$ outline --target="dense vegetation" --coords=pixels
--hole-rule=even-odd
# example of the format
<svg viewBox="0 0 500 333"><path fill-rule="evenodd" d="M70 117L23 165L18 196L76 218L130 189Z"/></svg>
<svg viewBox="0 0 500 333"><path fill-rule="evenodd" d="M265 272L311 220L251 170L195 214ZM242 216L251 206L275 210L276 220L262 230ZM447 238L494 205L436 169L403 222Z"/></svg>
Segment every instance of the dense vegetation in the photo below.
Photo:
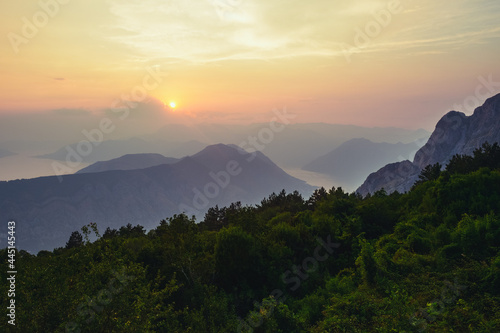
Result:
<svg viewBox="0 0 500 333"><path fill-rule="evenodd" d="M23 251L17 253L18 278L16 292L17 314L15 331L24 332L352 332L500 332L500 148L496 145L485 145L471 156L455 156L444 170L438 164L424 169L419 181L408 194L386 194L383 190L365 198L344 192L341 188L317 191L306 201L297 192L273 194L255 207L245 207L237 203L225 208L213 207L200 223L184 215L177 215L162 221L157 228L146 233L143 227L128 225L116 230L107 229L101 236L95 224L91 224L72 234L65 248L40 252L36 256ZM2 282L0 293L6 294L7 284ZM2 269L1 279L6 282L6 272ZM2 259L7 257L6 250L2 250ZM5 317L0 326L6 326Z"/></svg>

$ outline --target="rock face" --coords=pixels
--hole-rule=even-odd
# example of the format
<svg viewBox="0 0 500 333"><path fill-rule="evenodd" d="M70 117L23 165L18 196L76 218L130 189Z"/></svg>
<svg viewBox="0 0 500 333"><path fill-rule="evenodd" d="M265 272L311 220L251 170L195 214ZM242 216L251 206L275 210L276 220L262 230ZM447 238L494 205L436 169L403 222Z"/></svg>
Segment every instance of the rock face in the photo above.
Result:
<svg viewBox="0 0 500 333"><path fill-rule="evenodd" d="M400 162L393 163L385 166L376 172L369 175L367 179L357 191L359 193L365 196L369 193L373 194L379 190L384 189L389 193L396 191L401 192L406 192L417 179L420 172L420 167L407 160Z"/></svg>
<svg viewBox="0 0 500 333"><path fill-rule="evenodd" d="M482 106L477 108L471 116L467 116L461 112L451 111L441 118L428 141L415 155L413 162L405 161L387 165L369 176L363 184L358 188L357 192L363 195L377 191L383 188L389 193L396 191L403 192L408 191L417 179L420 171L428 165L439 163L445 166L455 154L465 154L470 155L486 141L490 143L500 142L500 94L486 100Z"/></svg>
<svg viewBox="0 0 500 333"><path fill-rule="evenodd" d="M117 170L101 172L77 174L62 176L62 183L57 176L4 182L0 182L0 221L16 221L16 242L18 248L34 252L64 246L72 232L91 222L96 222L102 234L107 227L120 228L128 223L142 225L148 229L157 226L160 220L182 212L202 218L207 210L215 205L224 206L240 200L244 205L258 203L273 192L278 192L284 189L288 192L297 190L305 196L311 195L315 188L287 174L261 153L250 153L225 145L220 144L207 147L202 151L190 157L183 158L177 163L160 165L145 169L129 170Z"/></svg>

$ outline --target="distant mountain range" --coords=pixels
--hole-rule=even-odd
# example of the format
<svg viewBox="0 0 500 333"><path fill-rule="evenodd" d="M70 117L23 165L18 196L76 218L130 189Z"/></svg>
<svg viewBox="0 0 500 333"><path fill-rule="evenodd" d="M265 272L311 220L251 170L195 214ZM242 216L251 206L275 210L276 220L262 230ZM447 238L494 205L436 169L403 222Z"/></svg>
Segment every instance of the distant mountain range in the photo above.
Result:
<svg viewBox="0 0 500 333"><path fill-rule="evenodd" d="M176 158L166 157L160 154L149 153L151 154L128 154L118 158L106 161L97 162L76 172L77 174L88 173L92 173L116 170L127 170L142 169L164 164L172 164L180 160Z"/></svg>
<svg viewBox="0 0 500 333"><path fill-rule="evenodd" d="M107 227L118 228L129 223L142 225L147 228L156 226L161 219L183 212L201 218L209 207L240 201L244 204L256 204L273 192L278 192L284 189L289 192L296 190L308 197L315 188L287 174L261 153L248 153L235 146L219 144L207 147L197 154L182 159L172 164L165 164L143 169L106 171L93 173L82 173L57 177L44 177L26 180L0 182L0 219L17 221L16 233L18 248L36 252L40 250L63 246L72 232L91 222L96 222L102 233Z"/></svg>
<svg viewBox="0 0 500 333"><path fill-rule="evenodd" d="M389 193L395 191L404 192L408 191L417 179L422 169L429 165L439 163L444 166L456 154L462 154L469 155L486 141L492 144L500 141L500 94L488 99L483 105L477 108L471 116L467 116L463 113L455 111L449 112L439 120L434 131L428 141L415 155L413 162L407 161L389 164L369 176L363 184L358 188L357 192L363 195L375 192L383 188Z"/></svg>
<svg viewBox="0 0 500 333"><path fill-rule="evenodd" d="M337 186L341 186L354 189L360 186L369 174L377 170L388 163L397 160L405 160L413 157L415 153L424 143L413 142L405 144L400 142L395 144L382 142L383 143L375 143L367 139L360 138L350 140L344 143L329 153L316 159L302 168L304 170L327 174L337 182Z"/></svg>
<svg viewBox="0 0 500 333"><path fill-rule="evenodd" d="M255 146L273 161L282 168L299 169L319 157L329 153L346 141L357 138L365 138L375 142L402 143L410 143L423 138L427 139L430 133L422 129L416 130L409 130L390 127L384 128L378 127L372 128L350 125L318 123L306 123L288 124L279 132L274 133L271 141L261 135L271 127L269 123L248 125L228 125L204 124L195 126L175 125L168 125L153 135L147 137L148 140L172 140L185 141L189 139L210 144L218 142L229 144L239 144L246 141L251 148L250 138L254 138L258 142Z"/></svg>
<svg viewBox="0 0 500 333"><path fill-rule="evenodd" d="M140 154L155 153L178 158L193 154L205 147L207 145L195 140L181 141L170 141L160 140L151 142L138 138L132 138L124 140L113 140L105 141L93 146L91 153L86 155L80 155L82 162L91 163L113 159L129 154ZM36 157L64 161L67 159L68 151L78 151L78 142L59 149L55 152L38 156Z"/></svg>
<svg viewBox="0 0 500 333"><path fill-rule="evenodd" d="M363 138L377 142L399 143L397 142L409 143L423 138L427 139L430 134L424 130L408 130L396 128L370 128L348 125L341 125L317 123L309 124L290 124L285 126L278 132L273 132L271 137L266 137L263 133L269 135L270 124L234 125L200 124L191 126L176 124L166 126L156 133L139 138L105 141L94 147L91 153L86 156L81 156L84 163L93 163L117 158L127 154L150 153L157 153L166 156L178 158L193 154L208 145L217 143L236 144L246 143L247 148L256 149L262 152L282 168L301 168L315 159L328 153L350 139ZM37 157L65 161L68 155L68 150L76 151L78 143L74 143L49 154L45 154Z"/></svg>

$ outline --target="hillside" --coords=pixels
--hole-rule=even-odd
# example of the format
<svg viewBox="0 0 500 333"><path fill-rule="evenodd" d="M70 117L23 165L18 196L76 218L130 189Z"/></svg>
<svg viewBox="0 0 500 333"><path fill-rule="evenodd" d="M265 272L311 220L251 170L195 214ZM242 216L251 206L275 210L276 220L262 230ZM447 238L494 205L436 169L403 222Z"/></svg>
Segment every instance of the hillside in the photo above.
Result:
<svg viewBox="0 0 500 333"><path fill-rule="evenodd" d="M184 158L177 163L136 170L119 170L94 173L86 173L63 176L60 183L58 177L45 177L27 180L0 182L0 219L6 220L13 219L17 222L19 235L18 244L20 249L35 251L51 249L63 245L72 231L89 222L95 222L102 226L115 228L130 223L142 223L146 228L150 228L165 217L184 212L201 218L210 207L216 205L227 205L235 201L240 201L244 204L253 204L273 192L297 190L306 195L312 194L313 187L298 179L291 177L260 153L253 155L225 145L214 145L206 148L198 154Z"/></svg>
<svg viewBox="0 0 500 333"><path fill-rule="evenodd" d="M171 158L158 154L150 153L152 154L128 154L118 158L106 161L97 162L76 172L76 174L88 173L92 173L116 170L127 170L142 169L164 164L173 164L179 160L176 158Z"/></svg>
<svg viewBox="0 0 500 333"><path fill-rule="evenodd" d="M211 208L200 223L184 215L175 215L162 221L147 233L141 225L123 225L116 229L107 229L101 224L89 224L74 230L65 247L32 255L24 251L17 252L16 257L23 272L16 301L23 305L17 309L17 321L24 324L20 332L247 332L450 332L500 332L500 146L484 146L469 157L456 158L441 172L423 172L417 185L406 194L378 192L365 198L333 188L328 191L319 188L308 200L295 193L283 192L266 197L255 206L247 207L238 204ZM7 294L8 284L2 283L0 293ZM188 158L185 166L200 167ZM5 282L8 274L2 269L0 276ZM6 261L7 251L1 250L0 254ZM225 146L211 147L222 152Z"/></svg>

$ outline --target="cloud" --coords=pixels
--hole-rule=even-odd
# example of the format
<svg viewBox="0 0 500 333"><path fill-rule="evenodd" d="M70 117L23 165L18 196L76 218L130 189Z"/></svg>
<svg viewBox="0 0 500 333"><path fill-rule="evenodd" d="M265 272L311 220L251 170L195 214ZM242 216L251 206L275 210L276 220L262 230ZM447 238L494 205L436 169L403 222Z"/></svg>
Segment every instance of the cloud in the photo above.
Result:
<svg viewBox="0 0 500 333"><path fill-rule="evenodd" d="M154 57L165 59L175 58L193 62L208 62L232 59L261 59L283 57L293 57L301 55L321 54L326 51L321 44L314 44L314 24L325 22L325 17L318 21L313 8L308 8L300 1L275 1L271 3L260 1L243 1L231 10L231 15L222 17L218 14L217 1L181 2L171 6L160 1L149 0L146 5L136 0L126 4L116 1L112 2L111 11L115 17L114 30L128 32L112 36L111 40L124 44L149 58ZM325 2L319 0L320 9L324 9Z"/></svg>
<svg viewBox="0 0 500 333"><path fill-rule="evenodd" d="M156 89L147 92L159 98L176 100L180 107L173 113L158 100L142 103L132 109L126 121L117 120L117 135L146 132L160 124L183 118L210 121L255 118L255 110L266 110L269 105L282 104L299 107L307 119L313 112L322 121L337 121L357 109L360 115L369 108L373 117L359 116L362 121L389 121L379 115L396 96L410 98L418 93L422 98L436 95L465 96L474 88L476 75L497 73L496 56L500 51L499 0L400 0L404 10L393 17L390 23L364 47L355 49L352 64L347 64L342 45L354 45L356 32L375 20L372 12L386 9L391 0L209 0L187 1L141 0L89 0L84 2L69 2L27 45L22 44L20 57L9 51L0 60L4 85L0 92L3 113L22 113L30 110L59 109L37 115L19 116L20 122L0 119L2 137L33 136L43 139L61 137L63 133L78 139L83 128L95 126L115 99L142 82L147 68L157 65L168 70L170 76ZM3 15L0 24L2 30L21 33L23 16L30 17L39 9L38 2L11 2L1 5ZM408 98L399 108L408 109L418 101ZM309 97L317 98L314 102L300 101ZM5 50L10 50L9 41L4 39ZM334 100L340 96L347 100L341 103ZM467 80L473 81L472 88L467 87ZM434 105L433 112L442 112ZM356 121L353 115L348 121Z"/></svg>
<svg viewBox="0 0 500 333"><path fill-rule="evenodd" d="M166 2L158 0L141 1L133 0L126 3L116 0L112 0L110 10L115 19L112 25L115 31L123 31L110 37L114 42L125 44L146 58L175 59L192 62L208 62L232 59L269 59L310 56L333 57L342 55L338 47L342 43L352 43L356 27L362 27L373 18L372 13L388 7L389 1L378 1L364 0L355 2L322 0L304 2L297 0L252 1L244 0L236 2L234 6L221 6L226 1L210 0L191 2ZM460 33L466 31L479 40L499 37L486 33L497 26L495 17L500 7L497 2L487 0L477 1L467 0L438 2L426 0L415 3L401 0L401 5L405 10L385 31L387 36L379 46L380 52L385 45L388 53L393 51L392 45L409 49L425 40L440 40L443 30L448 36L455 32L454 45L458 47L467 47L467 35ZM401 42L401 35L405 38L405 43Z"/></svg>

